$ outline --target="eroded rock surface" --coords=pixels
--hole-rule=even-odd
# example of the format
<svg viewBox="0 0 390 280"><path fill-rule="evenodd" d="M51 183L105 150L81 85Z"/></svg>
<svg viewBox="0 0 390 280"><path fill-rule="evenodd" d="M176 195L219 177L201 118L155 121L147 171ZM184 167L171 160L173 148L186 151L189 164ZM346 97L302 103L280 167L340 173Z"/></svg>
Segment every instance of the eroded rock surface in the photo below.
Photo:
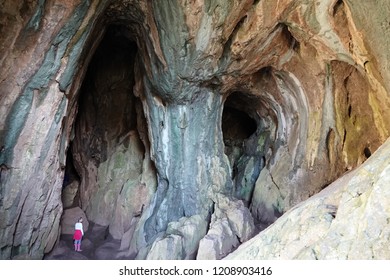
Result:
<svg viewBox="0 0 390 280"><path fill-rule="evenodd" d="M75 228L75 224L78 222L79 218L83 218L83 231L86 232L88 231L89 223L84 212L78 207L68 209L64 210L63 214L61 218L61 234L66 234L73 235Z"/></svg>
<svg viewBox="0 0 390 280"><path fill-rule="evenodd" d="M358 180L356 168L365 162L382 162L384 171L389 164L374 153L390 136L389 32L387 16L390 9L389 3L326 0L322 1L222 0L173 1L105 0L35 1L7 0L0 3L0 197L0 259L20 258L41 259L62 244L59 240L63 209L79 207L91 223L106 229L101 250L95 250L87 257L100 258L177 259L222 258L254 234L278 220L287 211L320 191L348 171L350 176L340 180ZM335 220L326 205L321 205L304 233L312 232L300 244L314 240L323 249L313 248L320 258L346 258L344 250L330 251L335 241L324 234L336 221L347 228L356 221L346 214L339 216L340 209L355 209L347 200L334 198L338 214ZM288 258L313 256L298 245L279 257ZM374 223L369 235L381 236L384 221L368 218L373 212L367 211L367 220ZM278 248L268 245L263 249L271 252L260 256L278 257ZM348 249L353 258L369 258L365 253ZM258 235L266 240L274 227L270 227ZM373 258L383 258L373 248Z"/></svg>
<svg viewBox="0 0 390 280"><path fill-rule="evenodd" d="M388 140L376 153L361 166L333 183L323 191L291 209L268 228L230 254L226 259L375 259L390 259L390 252L388 242L390 235L390 227L388 220L390 213L389 201L390 197L388 186L390 182L390 141Z"/></svg>

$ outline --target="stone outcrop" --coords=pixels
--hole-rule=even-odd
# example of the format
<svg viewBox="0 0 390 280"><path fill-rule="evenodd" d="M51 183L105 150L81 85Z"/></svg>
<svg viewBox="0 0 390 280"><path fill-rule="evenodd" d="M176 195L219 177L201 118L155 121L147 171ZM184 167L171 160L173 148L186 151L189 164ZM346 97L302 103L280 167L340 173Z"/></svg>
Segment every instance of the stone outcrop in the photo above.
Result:
<svg viewBox="0 0 390 280"><path fill-rule="evenodd" d="M270 238L269 233L288 217L284 213L323 190L333 195L338 217L331 216L335 209L320 203L314 218L321 227L317 236L317 223L305 224L305 217L299 218L308 235L319 258L345 258L344 250L329 251L337 245L327 228L355 223L348 212L356 207L343 198L343 191L327 186L347 172L344 182L358 180L357 167L367 161L367 165L383 162L385 171L386 162L375 152L390 136L390 118L389 23L387 18L390 4L345 0L304 1L203 0L185 1L99 0L39 1L5 0L0 5L0 233L0 259L20 258L41 259L54 249L56 257L62 254L61 217L65 209L80 208L89 222L103 228L101 237L111 241L89 256L94 257L153 259L220 259L262 229L278 221L253 240ZM283 256L309 258L311 252L292 249ZM382 220L368 219L375 227L368 235L381 235ZM308 211L320 194L293 211ZM356 248L354 258L368 258ZM105 252L118 245L118 254ZM350 188L365 188L359 182ZM279 251L271 245L263 250ZM382 258L381 253L373 253L374 258ZM277 258L276 254L258 254ZM374 185L381 185L379 178Z"/></svg>
<svg viewBox="0 0 390 280"><path fill-rule="evenodd" d="M88 232L89 223L85 214L79 207L73 207L75 208L71 208L64 210L61 220L61 226L62 224L61 232L62 234L66 234L73 235L74 231L74 224L78 222L79 218L83 219L82 225L83 223L83 230L85 233Z"/></svg>
<svg viewBox="0 0 390 280"><path fill-rule="evenodd" d="M232 201L223 196L218 196L216 202L217 207L216 207L211 219L210 228L205 236L200 241L199 247L197 255L197 259L220 259L225 256L234 249L241 243L246 241L254 235L255 231L255 227L252 216L241 200L237 201Z"/></svg>
<svg viewBox="0 0 390 280"><path fill-rule="evenodd" d="M79 189L79 182L76 180L75 180L68 184L63 188L62 193L62 199L63 207L64 209L69 208L71 208L74 204L78 205L76 199L77 201L76 197L78 193Z"/></svg>

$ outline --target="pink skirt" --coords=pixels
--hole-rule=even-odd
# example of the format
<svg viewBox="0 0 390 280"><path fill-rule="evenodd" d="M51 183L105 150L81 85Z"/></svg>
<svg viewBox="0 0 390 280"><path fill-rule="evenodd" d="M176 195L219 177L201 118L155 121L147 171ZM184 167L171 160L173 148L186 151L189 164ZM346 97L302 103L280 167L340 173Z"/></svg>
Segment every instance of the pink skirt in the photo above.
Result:
<svg viewBox="0 0 390 280"><path fill-rule="evenodd" d="M82 238L82 234L81 230L75 230L73 237L74 240L81 240Z"/></svg>

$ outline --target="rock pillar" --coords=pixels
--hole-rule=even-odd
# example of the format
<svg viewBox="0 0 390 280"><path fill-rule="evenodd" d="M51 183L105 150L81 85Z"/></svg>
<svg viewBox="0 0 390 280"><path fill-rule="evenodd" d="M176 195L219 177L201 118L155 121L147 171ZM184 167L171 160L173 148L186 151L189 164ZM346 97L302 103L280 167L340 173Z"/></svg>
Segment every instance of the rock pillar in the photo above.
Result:
<svg viewBox="0 0 390 280"><path fill-rule="evenodd" d="M224 153L224 147L221 126L223 97L209 89L188 85L183 90L193 97L186 100L165 102L161 98L154 95L151 87L146 86L144 104L144 108L149 124L152 153L152 157L156 164L158 175L158 186L152 207L151 214L145 224L146 240L151 239L158 232L165 231L169 222L178 220L182 217L188 217L200 214L205 218L204 223L207 223L206 218L211 211L213 203L213 197L215 193L221 193L228 194L231 190L232 185L229 172L228 160Z"/></svg>

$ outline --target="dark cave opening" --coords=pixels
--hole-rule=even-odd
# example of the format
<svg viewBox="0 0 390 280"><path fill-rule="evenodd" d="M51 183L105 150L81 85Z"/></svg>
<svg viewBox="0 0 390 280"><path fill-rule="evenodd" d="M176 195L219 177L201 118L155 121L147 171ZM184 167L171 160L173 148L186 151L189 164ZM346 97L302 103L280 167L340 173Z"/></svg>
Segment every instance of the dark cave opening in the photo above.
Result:
<svg viewBox="0 0 390 280"><path fill-rule="evenodd" d="M256 98L241 92L234 92L228 96L225 102L222 117L222 129L225 148L225 152L228 156L235 152L233 148L236 147L242 151L246 140L250 138L257 130L258 124L258 120L256 120L255 109L251 103Z"/></svg>
<svg viewBox="0 0 390 280"><path fill-rule="evenodd" d="M225 144L230 143L234 145L233 143L237 143L239 142L243 143L243 141L251 136L257 129L257 125L255 121L245 112L239 110L233 107L226 106L223 112L222 122L222 126Z"/></svg>
<svg viewBox="0 0 390 280"><path fill-rule="evenodd" d="M370 147L365 147L363 151L364 154L367 159L372 155L372 153L370 149L368 148Z"/></svg>
<svg viewBox="0 0 390 280"><path fill-rule="evenodd" d="M66 222L76 220L84 214L89 224L89 229L86 233L87 242L90 246L85 245L85 255L92 259L105 259L110 258L106 254L111 254L113 250L99 250L95 248L104 243L116 241L110 246L119 247L121 237L131 226L135 226L133 217L139 212L138 205L146 204L141 199L132 206L126 205L131 188L145 192L142 182L137 181L145 170L145 161L147 148L149 144L145 119L141 102L134 94L135 74L134 70L137 51L137 44L128 35L129 33L125 26L112 25L107 27L103 37L91 59L77 97L77 114L75 118L66 160L63 185L62 200L64 211L61 221L61 228L68 227L67 231L62 230L61 239L66 242L67 246L72 246L70 234L74 225ZM152 165L150 173L155 176Z"/></svg>
<svg viewBox="0 0 390 280"><path fill-rule="evenodd" d="M74 123L73 138L69 145L67 153L63 187L65 188L70 184L76 181L80 183L86 179L85 168L84 164L89 161L93 161L97 165L106 160L109 155L110 146L118 144L127 133L137 130L137 100L132 92L134 81L134 63L137 50L136 44L130 39L125 36L126 30L123 26L108 26L102 39L93 55L89 64L77 98L78 111ZM73 204L82 207L82 202Z"/></svg>
<svg viewBox="0 0 390 280"><path fill-rule="evenodd" d="M259 98L242 92L234 92L229 96L225 102L222 118L222 127L225 149L225 153L229 159L234 189L233 195L237 198L242 200L247 207L250 204L255 184L260 172L264 165L264 156L261 152L261 147L258 146L259 138L261 135L261 120L256 112L256 107L259 103Z"/></svg>
<svg viewBox="0 0 390 280"><path fill-rule="evenodd" d="M73 162L73 157L71 147L72 144L70 142L69 148L67 152L65 170L64 176L63 187L65 187L69 185L69 184L76 180L79 181L80 179L80 177L76 170L76 169Z"/></svg>
<svg viewBox="0 0 390 280"><path fill-rule="evenodd" d="M70 143L67 153L66 160L63 183L63 187L61 195L62 204L64 209L66 209L79 206L79 200L80 198L79 193L80 177L74 165L74 161L72 151L72 143Z"/></svg>

